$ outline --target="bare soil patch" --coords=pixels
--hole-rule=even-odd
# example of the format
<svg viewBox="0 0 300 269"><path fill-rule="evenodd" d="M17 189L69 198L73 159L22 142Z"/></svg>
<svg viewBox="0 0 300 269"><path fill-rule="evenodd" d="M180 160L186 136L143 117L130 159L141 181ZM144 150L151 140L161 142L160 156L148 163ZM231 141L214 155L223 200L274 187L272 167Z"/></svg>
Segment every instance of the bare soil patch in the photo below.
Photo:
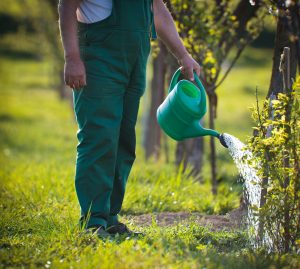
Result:
<svg viewBox="0 0 300 269"><path fill-rule="evenodd" d="M241 209L237 209L232 211L226 215L206 215L198 213L178 212L163 212L155 214L145 214L134 216L130 216L129 218L135 225L142 226L150 226L154 220L159 226L170 226L189 221L193 220L201 226L205 226L213 230L232 230L241 229L245 226L244 221L245 212Z"/></svg>

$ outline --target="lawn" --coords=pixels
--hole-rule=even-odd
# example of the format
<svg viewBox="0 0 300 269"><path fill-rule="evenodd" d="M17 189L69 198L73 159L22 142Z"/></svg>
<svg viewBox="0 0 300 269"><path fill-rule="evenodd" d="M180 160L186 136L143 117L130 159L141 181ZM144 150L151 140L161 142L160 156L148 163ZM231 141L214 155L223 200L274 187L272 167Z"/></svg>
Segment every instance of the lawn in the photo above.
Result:
<svg viewBox="0 0 300 269"><path fill-rule="evenodd" d="M0 204L1 209L0 228L0 268L7 268L189 268L299 268L300 264L299 258L292 254L281 256L266 253L262 250L252 250L248 244L246 232L239 228L230 229L201 226L193 217L168 226L160 225L155 219L155 214L162 212L191 212L205 214L225 214L239 206L241 184L236 182L237 173L225 149L219 149L220 175L220 184L218 196L214 197L210 192L208 165L206 165L202 182L197 181L171 164L151 161L146 163L142 156L138 158L130 177L121 218L132 227L143 232L144 236L140 238L120 238L104 241L82 234L77 225L79 212L73 183L76 151L76 125L70 103L66 101L60 101L51 84L51 65L46 61L36 60L29 57L13 57L1 54L0 63L0 163L1 167ZM255 103L255 89L257 85L266 91L268 81L270 60L257 66L246 67L241 60L240 67L234 70L220 89L219 113L217 123L218 129L231 133L243 139L251 133L251 120L247 107ZM134 216L146 213L153 214L150 225L140 225L134 221ZM143 152L140 143L137 152Z"/></svg>

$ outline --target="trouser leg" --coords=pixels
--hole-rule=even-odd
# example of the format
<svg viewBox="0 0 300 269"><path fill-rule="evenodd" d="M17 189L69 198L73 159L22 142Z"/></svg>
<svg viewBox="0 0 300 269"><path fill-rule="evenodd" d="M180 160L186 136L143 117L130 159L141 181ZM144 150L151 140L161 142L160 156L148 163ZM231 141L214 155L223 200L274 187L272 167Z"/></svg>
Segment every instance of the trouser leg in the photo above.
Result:
<svg viewBox="0 0 300 269"><path fill-rule="evenodd" d="M110 217L108 221L108 226L112 226L118 222L117 216L121 209L124 197L127 180L132 166L135 159L135 155L136 139L135 128L139 106L140 99L143 94L145 89L146 73L146 65L150 47L147 38L142 38L141 51L138 52L139 56L135 63L134 67L132 71L129 83L124 96L124 104L118 148L117 159L113 189L110 201L111 206L110 211Z"/></svg>
<svg viewBox="0 0 300 269"><path fill-rule="evenodd" d="M120 212L122 205L124 197L127 180L131 169L134 162L135 158L136 139L135 128L139 106L140 96L140 90L131 89L127 89L124 98L124 102L123 115L121 125L118 147L117 159L115 171L115 176L112 194L111 193L110 204L111 205L110 212L110 217L107 224L108 227L114 225L118 222L117 214Z"/></svg>
<svg viewBox="0 0 300 269"><path fill-rule="evenodd" d="M119 134L123 108L123 96L122 91L114 91L118 94L104 95L98 98L85 96L82 92L86 89L79 91L74 91L74 102L77 121L79 126L76 169L75 185L77 194L81 209L81 214L84 221L88 215L86 226L101 225L106 226L110 213L110 199L113 188L113 184L115 176L115 168L119 139Z"/></svg>

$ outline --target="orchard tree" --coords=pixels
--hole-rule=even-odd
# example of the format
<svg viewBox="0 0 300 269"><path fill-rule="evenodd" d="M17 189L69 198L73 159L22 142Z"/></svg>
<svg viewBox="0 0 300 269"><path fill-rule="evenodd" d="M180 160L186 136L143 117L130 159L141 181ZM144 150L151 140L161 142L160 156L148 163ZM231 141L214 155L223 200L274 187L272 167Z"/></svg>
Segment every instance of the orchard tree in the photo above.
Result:
<svg viewBox="0 0 300 269"><path fill-rule="evenodd" d="M224 81L244 49L247 45L257 37L261 30L263 25L263 20L266 13L261 8L261 1L254 2L249 0L231 1L220 0L210 1L168 0L166 4L171 12L176 23L177 28L184 43L190 53L203 67L202 79L207 92L209 104L209 118L208 127L214 130L215 126L214 122L217 115L217 97L216 90L220 84ZM176 158L178 164L183 162L185 165L191 159L195 174L201 171L201 157L203 154L203 146L202 138L196 138L177 143ZM215 195L217 191L217 176L216 161L215 138L210 137L210 154L211 168L212 190ZM152 103L150 108L154 111L158 107L158 103ZM151 148L158 148L158 144L153 144ZM152 93L158 90L153 88ZM148 137L154 134L149 133ZM229 53L234 56L229 57ZM157 143L158 140L152 140ZM153 117L154 115L148 114Z"/></svg>
<svg viewBox="0 0 300 269"><path fill-rule="evenodd" d="M165 96L166 79L166 75L168 67L168 53L167 49L164 44L160 40L153 46L152 53L152 71L153 77L150 85L151 89L150 106L146 120L146 123L144 127L145 132L144 139L144 146L146 159L153 157L157 160L160 156L161 142L161 137L162 133L156 119L156 111L159 105L162 103ZM165 155L168 156L168 154Z"/></svg>

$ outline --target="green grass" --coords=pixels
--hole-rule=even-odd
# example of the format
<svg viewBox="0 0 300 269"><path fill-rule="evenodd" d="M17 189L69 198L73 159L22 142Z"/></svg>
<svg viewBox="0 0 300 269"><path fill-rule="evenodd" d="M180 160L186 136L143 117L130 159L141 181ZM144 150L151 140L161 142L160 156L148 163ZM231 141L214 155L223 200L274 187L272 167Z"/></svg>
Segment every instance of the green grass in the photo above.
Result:
<svg viewBox="0 0 300 269"><path fill-rule="evenodd" d="M58 100L58 94L51 89L51 66L46 62L39 62L30 58L17 59L1 55L0 76L2 84L0 90L0 206L1 210L0 227L0 268L34 268L38 267L51 268L285 268L298 268L300 259L291 254L285 256L269 255L261 250L251 250L247 243L247 237L244 231L214 231L197 225L193 219L170 227L159 227L154 221L150 227L134 227L146 233L144 237L139 239L125 239L119 238L105 242L80 233L77 224L79 210L74 190L74 174L76 150L76 125L70 103ZM173 165L151 161L146 164L142 157L138 157L129 181L121 218L135 226L130 221L130 215L135 214L169 211L193 211L210 214L224 214L239 205L240 184L235 183L236 172L227 157L220 158L224 167L229 167L228 171L220 169L224 176L235 179L220 183L219 193L215 198L211 194L208 174L200 182L175 169ZM232 120L233 115L227 109L222 116L221 128L232 126L240 136L239 127L234 127L240 118L247 129L250 125L248 118L244 112ZM236 81L236 86L232 90L245 105L249 100L238 88L247 84ZM237 103L228 93L222 100L220 107L230 104L232 110ZM240 71L239 78L250 72L250 68L243 67ZM142 149L139 143L137 156L142 156Z"/></svg>

